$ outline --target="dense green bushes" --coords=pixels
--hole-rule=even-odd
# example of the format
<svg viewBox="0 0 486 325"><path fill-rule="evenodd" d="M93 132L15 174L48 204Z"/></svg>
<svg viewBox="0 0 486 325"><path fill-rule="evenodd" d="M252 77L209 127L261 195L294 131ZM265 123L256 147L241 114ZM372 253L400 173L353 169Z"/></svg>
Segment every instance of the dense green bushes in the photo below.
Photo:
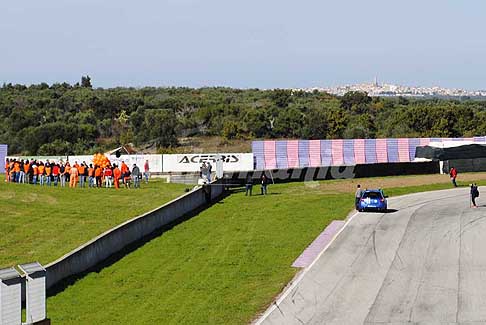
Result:
<svg viewBox="0 0 486 325"><path fill-rule="evenodd" d="M486 135L486 101L388 98L371 98L363 93L349 93L341 98L318 92L313 93L285 90L272 90L216 88L134 88L92 89L90 78L84 77L81 85L55 84L50 86L44 83L30 86L5 84L0 89L0 143L9 143L11 153L40 154L81 154L113 147L123 143L152 144L158 147L177 147L177 138L201 135L215 135L227 138L308 138L312 139L337 138L424 136L450 137L480 135Z"/></svg>

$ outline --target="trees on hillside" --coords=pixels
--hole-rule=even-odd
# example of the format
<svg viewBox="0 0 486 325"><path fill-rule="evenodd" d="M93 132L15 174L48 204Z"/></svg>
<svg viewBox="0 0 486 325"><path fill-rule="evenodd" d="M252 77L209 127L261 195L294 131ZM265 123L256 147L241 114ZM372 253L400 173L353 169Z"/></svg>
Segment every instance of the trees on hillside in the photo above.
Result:
<svg viewBox="0 0 486 325"><path fill-rule="evenodd" d="M256 89L243 90L226 88L159 88L149 87L138 89L132 88L92 89L90 76L82 77L81 85L73 86L65 83L49 85L43 84L30 86L5 84L0 88L0 132L0 142L9 144L10 152L29 154L81 154L112 148L131 141L137 145L147 143L162 147L178 146L178 136L217 135L227 139L242 138L306 138L313 139L427 136L433 137L444 136L448 137L486 135L486 101L468 101L378 98L371 98L367 94L354 92L338 97L319 92L306 93L287 90L274 90L264 91Z"/></svg>
<svg viewBox="0 0 486 325"><path fill-rule="evenodd" d="M90 88L90 89L92 88L91 79L88 75L86 76L82 76L81 81L81 87L86 88Z"/></svg>

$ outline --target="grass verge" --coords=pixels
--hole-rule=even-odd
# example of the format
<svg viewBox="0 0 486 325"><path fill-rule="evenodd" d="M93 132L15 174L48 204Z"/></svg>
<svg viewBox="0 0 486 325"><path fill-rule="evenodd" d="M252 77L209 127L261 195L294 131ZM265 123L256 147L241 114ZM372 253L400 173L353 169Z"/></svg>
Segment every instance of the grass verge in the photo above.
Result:
<svg viewBox="0 0 486 325"><path fill-rule="evenodd" d="M244 324L249 322L268 305L297 272L291 265L299 255L332 220L345 218L353 206L354 187L358 181L365 187L374 187L383 184L395 184L385 189L388 195L399 195L416 192L451 188L448 176L436 175L436 183L423 176L331 181L323 182L281 184L270 186L270 195L246 197L243 192L236 192L188 221L178 225L101 271L91 273L62 292L48 299L48 313L55 324ZM471 179L485 179L486 174L470 174Z"/></svg>
<svg viewBox="0 0 486 325"><path fill-rule="evenodd" d="M2 176L0 184L0 236L1 240L0 251L0 268L33 261L38 261L44 264L51 262L105 231L131 218L155 208L184 193L185 185L167 184L157 180L142 186L141 190L88 189L74 189L55 187L44 187L20 184L5 183Z"/></svg>

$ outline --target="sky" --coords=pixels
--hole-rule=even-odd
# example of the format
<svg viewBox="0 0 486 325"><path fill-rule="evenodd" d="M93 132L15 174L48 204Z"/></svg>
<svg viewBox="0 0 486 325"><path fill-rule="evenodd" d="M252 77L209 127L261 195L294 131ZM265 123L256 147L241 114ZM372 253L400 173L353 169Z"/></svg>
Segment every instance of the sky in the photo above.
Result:
<svg viewBox="0 0 486 325"><path fill-rule="evenodd" d="M413 86L437 86L463 88L473 90L486 89L486 18L486 0L306 0L299 1L253 0L237 1L219 0L159 0L155 1L97 0L22 0L24 1L0 1L0 83L6 82L26 84L64 82L75 83L84 75L89 75L95 87L135 86L224 86L242 88L281 88L320 87L369 82L376 77L382 82Z"/></svg>

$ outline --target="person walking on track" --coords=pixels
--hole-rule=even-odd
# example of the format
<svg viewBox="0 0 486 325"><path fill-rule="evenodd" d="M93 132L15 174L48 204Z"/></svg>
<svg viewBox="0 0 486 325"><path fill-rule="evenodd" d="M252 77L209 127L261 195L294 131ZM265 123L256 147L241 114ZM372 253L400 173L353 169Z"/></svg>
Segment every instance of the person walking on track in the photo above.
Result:
<svg viewBox="0 0 486 325"><path fill-rule="evenodd" d="M453 166L450 170L449 174L451 179L451 181L454 187L457 187L456 179L457 177L457 169L454 167Z"/></svg>

